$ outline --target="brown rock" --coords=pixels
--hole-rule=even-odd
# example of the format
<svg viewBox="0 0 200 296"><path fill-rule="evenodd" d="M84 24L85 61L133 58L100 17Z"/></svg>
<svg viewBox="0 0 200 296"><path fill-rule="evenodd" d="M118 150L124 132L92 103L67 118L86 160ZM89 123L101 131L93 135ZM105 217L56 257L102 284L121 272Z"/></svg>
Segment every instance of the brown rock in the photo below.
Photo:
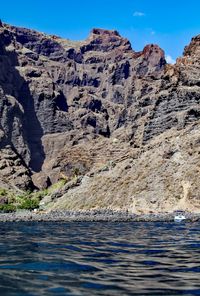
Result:
<svg viewBox="0 0 200 296"><path fill-rule="evenodd" d="M32 175L32 180L34 184L37 188L41 190L44 189L48 188L51 184L51 182L49 176L48 177L45 173L41 172L38 172L40 173L36 173Z"/></svg>
<svg viewBox="0 0 200 296"><path fill-rule="evenodd" d="M3 205L8 204L8 198L7 197L1 196L0 199L0 205Z"/></svg>

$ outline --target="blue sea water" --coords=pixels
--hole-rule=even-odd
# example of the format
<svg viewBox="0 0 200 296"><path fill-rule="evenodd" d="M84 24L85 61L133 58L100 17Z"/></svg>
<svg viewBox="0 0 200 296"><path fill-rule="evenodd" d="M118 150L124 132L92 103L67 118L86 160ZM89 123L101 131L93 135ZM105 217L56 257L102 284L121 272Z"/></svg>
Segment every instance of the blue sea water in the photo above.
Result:
<svg viewBox="0 0 200 296"><path fill-rule="evenodd" d="M27 295L31 296L36 295L93 295L171 295L200 295L200 223L129 223L74 222L68 223L43 223L0 223L0 295Z"/></svg>

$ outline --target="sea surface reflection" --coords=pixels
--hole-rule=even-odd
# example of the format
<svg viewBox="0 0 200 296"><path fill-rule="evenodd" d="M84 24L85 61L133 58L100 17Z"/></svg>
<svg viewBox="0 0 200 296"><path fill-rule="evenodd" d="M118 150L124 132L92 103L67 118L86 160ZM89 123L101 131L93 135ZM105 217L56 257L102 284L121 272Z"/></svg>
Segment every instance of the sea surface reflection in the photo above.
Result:
<svg viewBox="0 0 200 296"><path fill-rule="evenodd" d="M200 223L185 223L181 224L169 223L104 223L73 222L69 223L0 223L0 295L75 295L200 295Z"/></svg>

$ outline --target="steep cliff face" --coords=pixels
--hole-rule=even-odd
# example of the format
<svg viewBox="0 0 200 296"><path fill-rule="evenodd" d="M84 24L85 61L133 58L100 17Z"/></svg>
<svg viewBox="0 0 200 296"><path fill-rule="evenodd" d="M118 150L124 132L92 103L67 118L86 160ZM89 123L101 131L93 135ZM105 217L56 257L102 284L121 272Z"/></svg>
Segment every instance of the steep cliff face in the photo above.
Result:
<svg viewBox="0 0 200 296"><path fill-rule="evenodd" d="M57 205L70 204L74 208L76 201L82 208L103 207L128 207L132 204L145 202L149 206L143 206L150 210L152 205L158 209L161 203L161 210L165 208L164 204L170 199L173 206L182 195L182 184L195 184L196 180L182 176L184 166L175 168L170 158L182 157L190 163L187 156L177 156L181 149L192 155L191 166L186 169L192 172L198 168L198 130L200 115L199 103L200 97L200 36L193 38L191 44L185 48L184 54L174 66L166 64L163 50L156 45L148 45L140 52L136 52L132 49L129 41L120 36L117 31L94 29L86 41L76 42L62 39L54 35L50 36L30 30L3 24L0 28L0 133L1 141L0 166L2 165L0 180L9 184L27 188L35 186L41 188L57 181L64 176L69 178L76 174L88 177L87 182L80 183L75 190L73 201L69 202L67 196L63 197L66 202L58 198ZM170 190L162 183L175 173L179 174L177 181L180 185L171 185ZM162 172L157 169L158 153L162 154ZM129 173L120 171L125 164L132 168ZM92 194L92 198L81 204L80 199ZM114 188L118 189L123 188L119 198L115 198L116 194ZM12 160L5 162L5 153L12 155ZM138 174L146 175L140 182L136 181ZM153 195L158 196L154 203L150 202ZM73 195L69 189L66 193L71 199ZM113 192L105 192L113 184ZM144 184L151 184L151 188L144 189ZM115 180L108 179L116 174ZM99 182L100 175L104 181ZM119 184L124 179L124 185ZM129 182L133 187L129 189ZM103 184L107 184L105 191ZM106 167L106 171L101 169Z"/></svg>

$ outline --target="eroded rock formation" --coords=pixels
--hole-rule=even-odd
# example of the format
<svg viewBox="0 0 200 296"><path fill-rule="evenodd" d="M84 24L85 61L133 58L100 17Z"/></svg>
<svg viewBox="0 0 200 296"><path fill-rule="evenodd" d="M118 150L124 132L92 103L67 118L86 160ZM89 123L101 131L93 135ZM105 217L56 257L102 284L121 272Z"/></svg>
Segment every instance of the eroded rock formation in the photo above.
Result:
<svg viewBox="0 0 200 296"><path fill-rule="evenodd" d="M41 188L57 182L63 176L70 179L75 175L83 176L78 185L59 194L51 204L52 208L95 208L132 209L136 211L163 211L178 207L182 199L182 206L194 210L200 208L198 201L200 194L198 186L200 161L199 151L200 135L199 129L200 123L200 36L195 37L185 49L182 57L178 59L175 65L166 64L164 53L157 45L148 45L140 52L134 52L128 40L120 36L117 31L94 29L86 41L76 42L62 39L53 35L49 36L35 31L1 24L0 29L0 163L0 179L3 186L16 186L22 188Z"/></svg>

